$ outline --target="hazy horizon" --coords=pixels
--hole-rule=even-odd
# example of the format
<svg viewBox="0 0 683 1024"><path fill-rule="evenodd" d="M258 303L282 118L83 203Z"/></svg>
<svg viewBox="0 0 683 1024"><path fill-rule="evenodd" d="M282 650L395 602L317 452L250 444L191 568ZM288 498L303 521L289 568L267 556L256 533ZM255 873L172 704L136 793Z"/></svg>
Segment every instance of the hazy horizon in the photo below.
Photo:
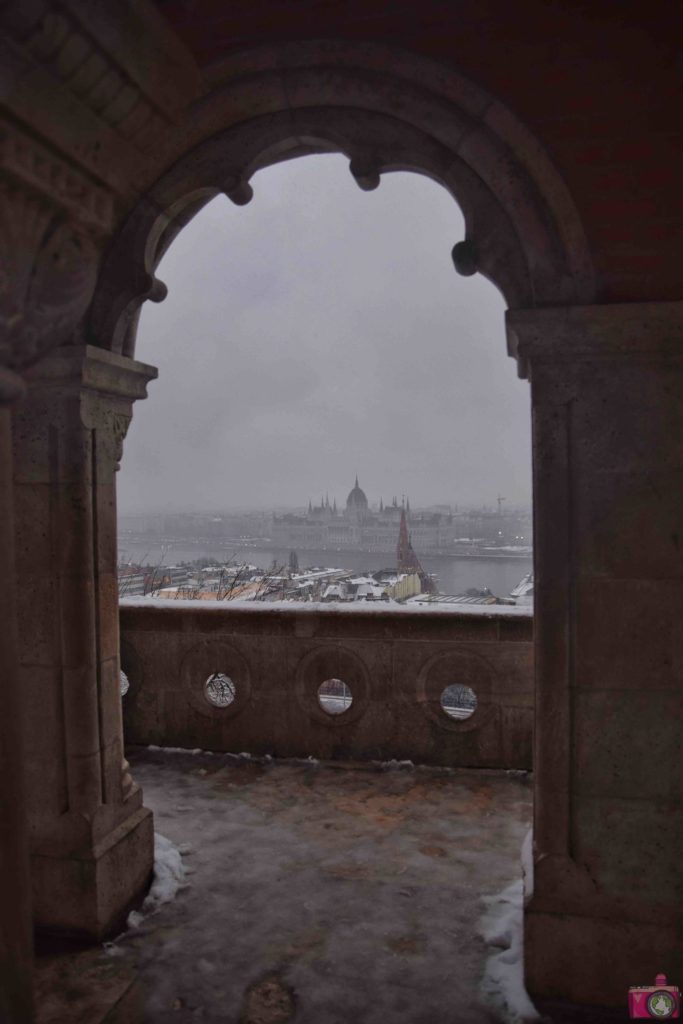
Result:
<svg viewBox="0 0 683 1024"><path fill-rule="evenodd" d="M130 507L119 509L122 516L145 515L182 514L216 516L225 514L264 513L307 510L307 501L299 504L276 503L269 505L239 505L219 507L200 507L188 506L166 509L159 507L140 508ZM434 508L438 506L449 506L455 511L497 510L497 502L478 504L464 501L460 502L441 502L423 503L410 499L411 509L416 510ZM515 504L505 501L502 508L503 513L512 511L519 512L526 511L531 512L531 504ZM341 514L347 498L329 494L330 506L336 496L338 510ZM380 499L375 500L369 499L370 510L376 510ZM320 494L316 498L312 498L313 506L320 505ZM392 502L385 500L385 506Z"/></svg>
<svg viewBox="0 0 683 1024"><path fill-rule="evenodd" d="M498 493L506 497L505 507L530 506L531 478L529 394L505 348L504 303L496 288L480 276L460 278L451 264L450 249L464 237L463 217L443 187L413 173L387 174L373 194L359 191L342 156L317 156L283 163L253 176L254 200L242 209L219 196L186 227L162 261L157 274L170 287L166 302L143 307L135 358L159 366L160 378L149 385L149 399L136 404L119 476L119 509L124 513L299 508L327 493L342 506L357 474L371 504L407 494L413 506L441 504L496 507Z"/></svg>

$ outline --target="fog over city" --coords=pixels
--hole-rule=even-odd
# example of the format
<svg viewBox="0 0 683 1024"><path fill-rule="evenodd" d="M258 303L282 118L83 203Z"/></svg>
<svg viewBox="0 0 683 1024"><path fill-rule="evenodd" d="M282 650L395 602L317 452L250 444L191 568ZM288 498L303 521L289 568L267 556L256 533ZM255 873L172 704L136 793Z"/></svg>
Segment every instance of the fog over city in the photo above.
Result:
<svg viewBox="0 0 683 1024"><path fill-rule="evenodd" d="M453 199L436 182L408 173L385 174L375 193L359 191L342 156L316 156L285 163L258 173L252 180L254 199L241 209L219 196L179 236L157 271L170 290L165 302L143 308L136 357L159 367L159 379L150 385L148 400L136 404L118 482L120 509L130 511L302 506L326 493L343 503L357 474L371 504L406 494L415 506L435 503L495 505L499 493L509 506L530 504L530 424L528 384L517 379L516 367L505 351L504 302L495 287L481 277L459 278L449 257L453 244L464 237L463 217Z"/></svg>

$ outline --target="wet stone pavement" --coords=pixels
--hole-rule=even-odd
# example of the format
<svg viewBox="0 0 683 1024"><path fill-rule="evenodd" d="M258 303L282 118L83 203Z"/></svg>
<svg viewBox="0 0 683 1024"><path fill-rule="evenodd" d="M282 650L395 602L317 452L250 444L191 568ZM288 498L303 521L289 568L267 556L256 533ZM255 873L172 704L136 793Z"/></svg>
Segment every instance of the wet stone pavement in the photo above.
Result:
<svg viewBox="0 0 683 1024"><path fill-rule="evenodd" d="M455 1022L486 1024L499 1018L481 1001L480 983L489 950L477 934L483 910L482 896L495 894L521 875L519 852L531 818L531 784L525 777L508 773L414 768L383 769L366 765L262 762L221 755L164 752L137 748L127 754L155 818L155 829L184 849L188 884L176 898L115 942L114 959L135 971L143 991L146 1022L273 1024L292 1020L299 1024L429 1024Z"/></svg>

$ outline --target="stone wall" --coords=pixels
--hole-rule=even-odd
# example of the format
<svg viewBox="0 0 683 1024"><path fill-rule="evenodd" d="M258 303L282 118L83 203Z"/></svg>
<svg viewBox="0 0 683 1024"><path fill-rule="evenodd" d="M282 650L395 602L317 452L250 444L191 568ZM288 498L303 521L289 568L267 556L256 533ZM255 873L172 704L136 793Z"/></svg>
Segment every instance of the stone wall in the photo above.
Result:
<svg viewBox="0 0 683 1024"><path fill-rule="evenodd" d="M164 601L164 608L126 598L121 607L121 658L131 687L123 699L126 742L287 756L356 759L407 759L424 764L531 769L533 702L532 621L530 615L481 615L367 608L273 607ZM477 708L469 719L451 718L440 705L442 690L452 684L468 686L477 694ZM319 703L317 689L327 679L342 679L350 689L354 702L342 714L329 714ZM203 690L207 678L220 671L235 684L235 699L226 707L212 706Z"/></svg>

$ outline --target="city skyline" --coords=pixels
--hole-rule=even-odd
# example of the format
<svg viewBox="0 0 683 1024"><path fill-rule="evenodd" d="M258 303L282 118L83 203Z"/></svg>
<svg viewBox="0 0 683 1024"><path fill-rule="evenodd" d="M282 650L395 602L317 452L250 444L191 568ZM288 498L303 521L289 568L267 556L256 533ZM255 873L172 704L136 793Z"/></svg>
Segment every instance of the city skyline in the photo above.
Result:
<svg viewBox="0 0 683 1024"><path fill-rule="evenodd" d="M214 515L251 512L258 513L277 513L283 511L305 511L308 506L308 500L296 503L274 503L259 505L250 503L216 506L191 505L168 508L159 506L139 507L130 506L122 507L119 502L119 513L124 516L149 515ZM474 510L497 512L497 499L486 502L452 501L432 502L422 502L406 495L412 510L416 511L440 508L450 508L453 512ZM532 507L531 502L510 502L505 498L502 508L503 513L511 511L531 511ZM369 499L369 507L378 510L381 498L386 506L392 502L394 495L387 501L382 494L375 499ZM329 494L331 506L336 498L339 509L343 503L341 495ZM318 494L310 499L314 507L322 496ZM396 495L397 501L401 504L402 495Z"/></svg>

